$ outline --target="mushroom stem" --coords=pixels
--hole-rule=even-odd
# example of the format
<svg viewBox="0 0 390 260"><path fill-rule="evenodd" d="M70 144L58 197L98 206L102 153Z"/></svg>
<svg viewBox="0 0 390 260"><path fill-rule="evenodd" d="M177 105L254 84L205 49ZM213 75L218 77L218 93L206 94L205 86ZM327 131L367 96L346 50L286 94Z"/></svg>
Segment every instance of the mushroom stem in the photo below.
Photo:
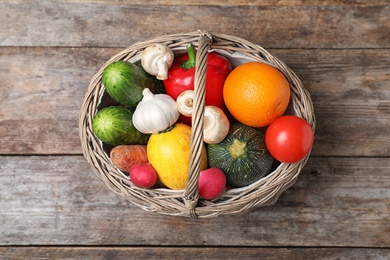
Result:
<svg viewBox="0 0 390 260"><path fill-rule="evenodd" d="M185 116L192 116L193 108L194 91L192 90L187 90L185 91L184 91L178 96L176 100L177 108L180 113Z"/></svg>
<svg viewBox="0 0 390 260"><path fill-rule="evenodd" d="M156 63L157 69L158 74L157 72L156 78L159 80L166 80L168 78L168 74L169 66L168 68L169 62L165 56L165 58L161 58L157 60L157 65Z"/></svg>
<svg viewBox="0 0 390 260"><path fill-rule="evenodd" d="M142 53L141 62L143 69L151 75L156 76L157 79L162 80L167 79L168 71L172 64L174 59L174 55L172 51L169 47L164 44L157 43L147 47Z"/></svg>

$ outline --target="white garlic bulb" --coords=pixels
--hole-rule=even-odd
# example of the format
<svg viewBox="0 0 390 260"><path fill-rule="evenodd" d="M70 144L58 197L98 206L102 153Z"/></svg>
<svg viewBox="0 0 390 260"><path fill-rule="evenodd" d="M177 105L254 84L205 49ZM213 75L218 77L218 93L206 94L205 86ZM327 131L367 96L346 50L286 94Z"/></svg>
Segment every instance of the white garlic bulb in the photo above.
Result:
<svg viewBox="0 0 390 260"><path fill-rule="evenodd" d="M133 124L136 129L141 132L147 134L156 133L165 130L174 124L175 124L179 117L179 113L176 107L176 103L173 98L166 94L154 94L147 88L145 88L142 93L143 94L143 98L138 104L132 118Z"/></svg>

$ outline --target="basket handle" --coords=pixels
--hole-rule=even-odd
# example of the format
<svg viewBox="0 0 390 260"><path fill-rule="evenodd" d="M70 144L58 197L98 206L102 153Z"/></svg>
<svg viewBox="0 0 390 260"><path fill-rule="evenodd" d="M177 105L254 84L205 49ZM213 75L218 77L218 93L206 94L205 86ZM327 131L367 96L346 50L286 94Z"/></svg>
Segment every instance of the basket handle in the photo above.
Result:
<svg viewBox="0 0 390 260"><path fill-rule="evenodd" d="M203 142L203 127L204 121L205 97L206 87L205 89L208 55L208 51L212 42L212 35L207 32L199 31L200 35L198 42L198 48L196 56L196 62L194 84L194 98L193 103L192 128L190 154L190 161L187 182L186 188L183 194L183 199L192 217L197 217L194 211L199 197L198 188L198 181L200 170Z"/></svg>

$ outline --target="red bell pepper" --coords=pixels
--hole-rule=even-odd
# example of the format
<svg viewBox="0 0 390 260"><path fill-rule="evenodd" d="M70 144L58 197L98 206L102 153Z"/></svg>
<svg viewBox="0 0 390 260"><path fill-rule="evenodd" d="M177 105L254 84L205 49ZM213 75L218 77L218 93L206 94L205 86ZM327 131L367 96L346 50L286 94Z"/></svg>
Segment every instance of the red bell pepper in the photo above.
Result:
<svg viewBox="0 0 390 260"><path fill-rule="evenodd" d="M195 49L190 43L186 48L188 53L175 58L173 63L168 72L168 78L164 82L165 89L168 95L170 95L175 101L179 94L186 90L194 90L195 62L196 56ZM223 88L226 78L232 69L230 62L227 58L214 52L208 53L208 58L206 80L206 92L205 101L206 105L211 105L219 107L223 110L225 107L223 97Z"/></svg>

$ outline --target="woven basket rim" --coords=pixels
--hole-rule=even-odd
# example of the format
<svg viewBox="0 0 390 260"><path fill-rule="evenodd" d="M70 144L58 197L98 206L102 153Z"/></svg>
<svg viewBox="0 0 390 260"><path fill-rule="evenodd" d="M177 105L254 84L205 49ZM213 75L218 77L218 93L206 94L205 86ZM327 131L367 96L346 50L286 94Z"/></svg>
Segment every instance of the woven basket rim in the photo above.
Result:
<svg viewBox="0 0 390 260"><path fill-rule="evenodd" d="M301 170L305 166L310 154L298 163L288 164L282 163L271 173L255 183L242 188L229 189L219 198L214 201L200 200L193 205L188 205L183 197L183 191L162 188L152 189L141 189L133 185L126 175L113 165L103 147L103 143L92 133L92 118L97 111L105 92L101 82L101 75L105 67L115 61L122 60L132 62L139 60L143 49L154 43L163 43L174 49L180 49L190 42L197 48L204 48L199 44L200 38L206 34L201 31L187 33L164 35L135 43L108 59L92 78L89 85L80 111L79 126L79 132L84 156L98 177L113 191L124 196L128 201L145 210L171 216L180 216L196 218L208 218L222 215L235 214L259 207L274 204L282 192L294 184ZM310 95L294 72L281 61L259 45L238 37L224 34L212 33L207 33L213 40L208 50L231 54L239 54L246 58L268 63L277 68L285 75L289 82L292 95L293 109L297 115L305 119L315 131L315 119L314 110Z"/></svg>

